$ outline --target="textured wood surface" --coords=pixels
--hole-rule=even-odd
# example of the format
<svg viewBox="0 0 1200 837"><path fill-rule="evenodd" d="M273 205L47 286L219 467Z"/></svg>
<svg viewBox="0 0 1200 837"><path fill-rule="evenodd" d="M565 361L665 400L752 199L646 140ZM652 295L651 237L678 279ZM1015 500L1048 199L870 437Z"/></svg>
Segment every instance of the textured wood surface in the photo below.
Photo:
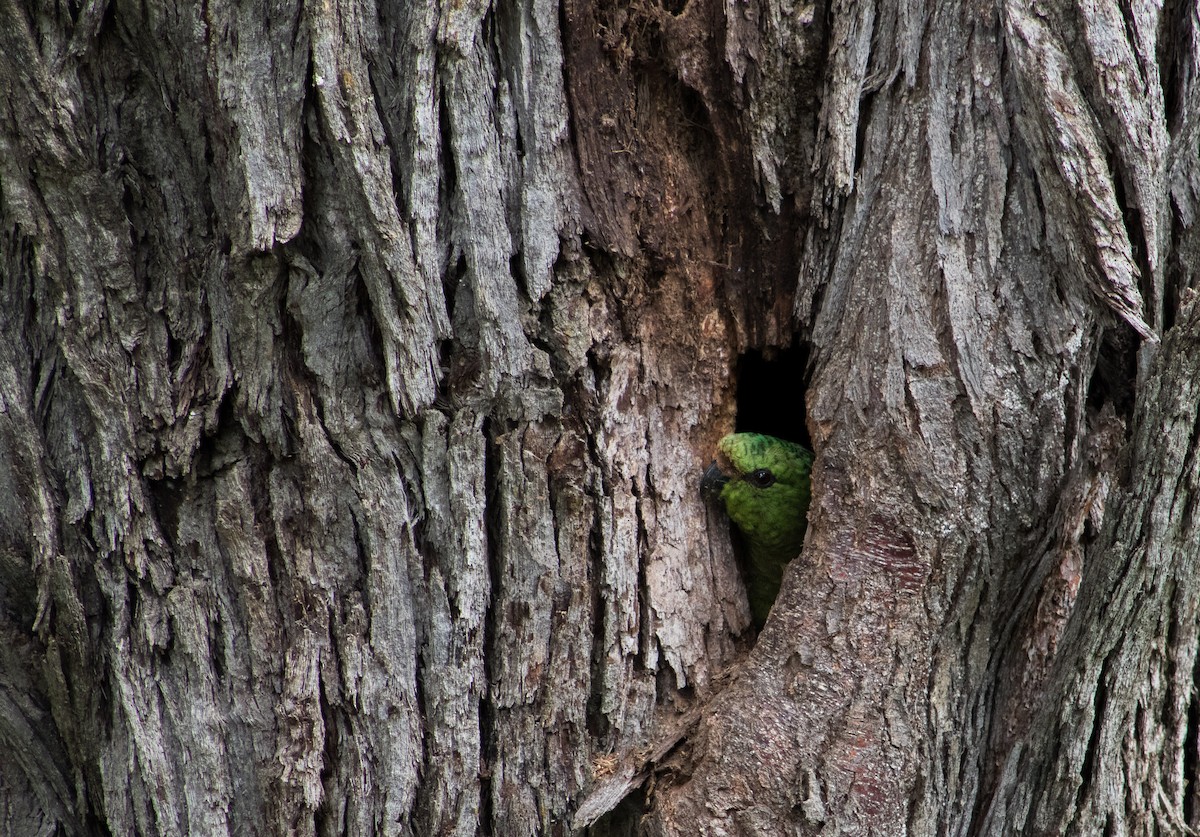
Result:
<svg viewBox="0 0 1200 837"><path fill-rule="evenodd" d="M1200 25L1194 5L854 2L487 2L0 3L0 833L20 834L693 835L1180 832L1197 826L1195 498L1197 204L1200 194ZM806 390L807 414L789 417L817 451L809 538L756 645L726 522L698 497L698 477L737 414L739 357L799 341L812 364L759 399Z"/></svg>

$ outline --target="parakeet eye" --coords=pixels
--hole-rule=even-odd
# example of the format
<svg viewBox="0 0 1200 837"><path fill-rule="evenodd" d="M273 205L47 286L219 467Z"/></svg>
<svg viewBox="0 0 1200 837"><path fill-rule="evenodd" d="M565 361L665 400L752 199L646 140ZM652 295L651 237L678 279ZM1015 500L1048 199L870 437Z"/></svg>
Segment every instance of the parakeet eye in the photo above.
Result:
<svg viewBox="0 0 1200 837"><path fill-rule="evenodd" d="M748 475L748 479L755 485L761 488L765 488L769 487L775 483L775 476L770 470L763 468L753 471Z"/></svg>

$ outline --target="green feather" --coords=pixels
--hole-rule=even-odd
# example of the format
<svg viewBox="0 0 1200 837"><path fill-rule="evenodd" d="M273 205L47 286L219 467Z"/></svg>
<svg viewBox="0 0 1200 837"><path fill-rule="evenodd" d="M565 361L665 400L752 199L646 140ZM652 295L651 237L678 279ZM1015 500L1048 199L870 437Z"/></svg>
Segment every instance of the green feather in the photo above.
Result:
<svg viewBox="0 0 1200 837"><path fill-rule="evenodd" d="M704 486L717 490L727 513L744 538L747 556L747 590L753 618L757 626L761 628L778 593L785 566L800 552L807 525L807 515L810 499L810 474L813 455L802 446L770 436L752 433L734 433L726 436L719 441L717 466L706 474Z"/></svg>

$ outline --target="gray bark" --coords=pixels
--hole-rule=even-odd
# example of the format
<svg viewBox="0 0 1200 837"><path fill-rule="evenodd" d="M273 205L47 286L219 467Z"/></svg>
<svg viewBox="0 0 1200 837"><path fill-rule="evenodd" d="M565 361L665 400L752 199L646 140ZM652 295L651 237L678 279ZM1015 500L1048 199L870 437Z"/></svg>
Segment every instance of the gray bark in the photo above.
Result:
<svg viewBox="0 0 1200 837"><path fill-rule="evenodd" d="M1063 833L1184 834L1196 827L1197 708L1195 702L1198 642L1195 603L1200 595L1200 577L1196 565L1200 468L1195 457L1200 420L1200 309L1190 291L1178 323L1171 329L1149 374L1135 420L1129 453L1131 470L1127 483L1115 489L1107 522L1089 556L1076 607L1061 643L1057 665L1045 690L1048 699L1028 733L1013 747L981 833Z"/></svg>
<svg viewBox="0 0 1200 837"><path fill-rule="evenodd" d="M1113 487L1104 521L1088 550L1077 601L1049 672L1040 712L1010 752L979 833L1070 833L1181 834L1200 829L1196 768L1200 760L1200 720L1197 616L1200 576L1196 505L1200 497L1200 464L1195 457L1200 405L1200 315L1195 294L1200 238L1196 225L1200 180L1200 93L1196 47L1200 20L1194 6L1175 10L1170 77L1177 84L1172 146L1160 163L1171 200L1172 245L1163 260L1168 292L1164 306L1173 321L1140 386L1118 484Z"/></svg>
<svg viewBox="0 0 1200 837"><path fill-rule="evenodd" d="M0 831L17 834L838 834L1177 832L1196 825L1195 436L1200 327L1194 302L1200 142L1196 8L1066 3L920 7L892 2L437 3L37 4L0 1ZM786 347L798 335L812 347L807 393L806 426L817 454L808 540L757 643L724 520L701 504L696 483L717 439L734 427L740 354Z"/></svg>
<svg viewBox="0 0 1200 837"><path fill-rule="evenodd" d="M1078 546L1087 520L1103 518L1121 424L1103 402L1135 387L1131 373L1098 373L1110 395L1093 378L1098 362L1119 365L1127 328L1148 340L1141 356L1149 359L1162 318L1170 202L1164 163L1172 154L1155 37L1183 38L1191 21L1160 21L1155 9L1060 5L988 9L835 4L816 156L815 223L807 232L797 315L810 326L816 360L808 395L810 429L818 451L806 548L744 670L701 725L682 784L657 792L657 833L755 834L777 833L782 822L798 833L969 833L1000 782L1000 797L1046 786L1046 809L1059 817L1074 797L1066 756L1048 745L1046 727L1033 746L1045 772L992 774L1009 746L1026 740L1030 714L1054 712L1064 694L1057 682L1045 683L1046 656L1085 655L1094 649L1057 640L1074 594L1071 557L1092 568ZM1162 811L1110 783L1092 786L1110 807L1133 805L1128 831L1178 829L1187 817L1179 794L1160 796ZM1183 735L1180 712L1194 697L1190 686L1176 690L1175 729L1113 769L1131 776L1173 753L1161 743ZM1047 833L1099 833L1105 821L1041 816L1036 825ZM997 833L1024 833L1022 820L995 820ZM1196 617L1192 600L1171 603L1187 624ZM1177 287L1193 282L1189 264L1172 278ZM1176 632L1172 640L1187 649L1195 637ZM1092 620L1113 618L1093 601ZM1013 681L1034 690L1013 696ZM1195 142L1177 152L1192 160Z"/></svg>

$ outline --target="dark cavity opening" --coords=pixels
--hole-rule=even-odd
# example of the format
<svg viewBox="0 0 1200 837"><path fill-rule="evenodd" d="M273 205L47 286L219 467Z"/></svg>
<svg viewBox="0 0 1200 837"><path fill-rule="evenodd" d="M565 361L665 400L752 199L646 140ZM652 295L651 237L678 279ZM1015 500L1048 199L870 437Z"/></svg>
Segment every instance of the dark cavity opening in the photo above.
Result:
<svg viewBox="0 0 1200 837"><path fill-rule="evenodd" d="M807 345L797 341L790 347L781 349L749 350L739 358L736 371L737 389L737 402L736 431L762 433L801 444L812 450L812 445L806 426L806 407L805 398L809 353Z"/></svg>
<svg viewBox="0 0 1200 837"><path fill-rule="evenodd" d="M1200 701L1197 696L1200 685L1200 657L1193 666L1193 696L1188 705L1183 756L1184 762L1183 776L1185 787L1183 806L1185 823L1194 828L1197 824L1200 814L1197 810L1200 794L1200 766Z"/></svg>
<svg viewBox="0 0 1200 837"><path fill-rule="evenodd" d="M1119 415L1128 418L1133 414L1137 371L1136 364L1138 345L1136 335L1128 328L1122 326L1105 330L1091 379L1088 386L1087 403L1090 408L1098 410L1106 403L1111 403Z"/></svg>

